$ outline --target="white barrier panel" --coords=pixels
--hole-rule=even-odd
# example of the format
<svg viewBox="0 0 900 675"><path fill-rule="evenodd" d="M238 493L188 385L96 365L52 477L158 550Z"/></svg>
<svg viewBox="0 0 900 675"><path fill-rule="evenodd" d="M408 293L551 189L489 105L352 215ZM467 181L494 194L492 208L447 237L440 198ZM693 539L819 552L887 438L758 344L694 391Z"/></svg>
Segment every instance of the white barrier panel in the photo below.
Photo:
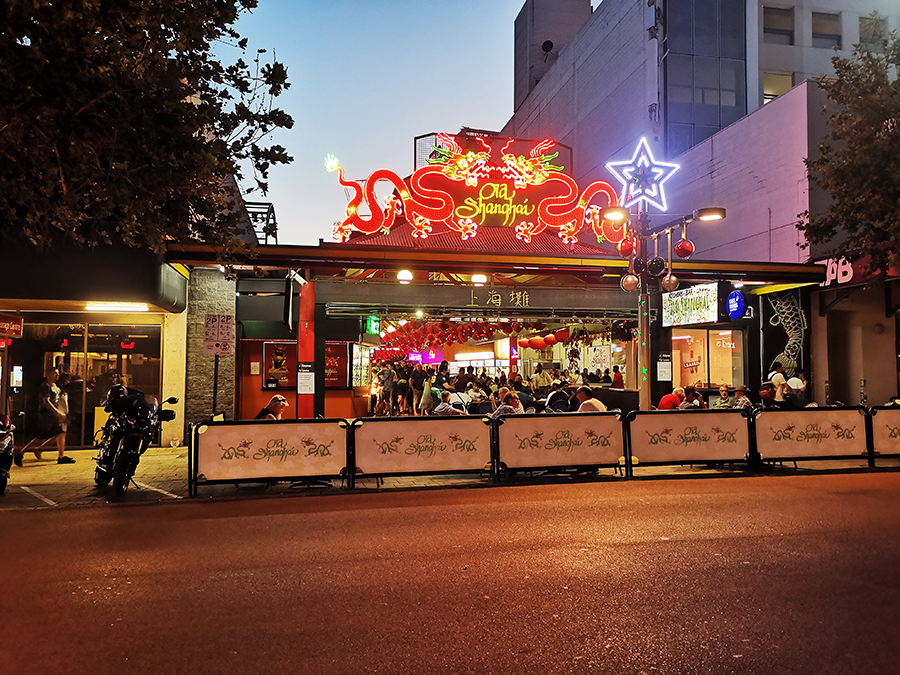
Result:
<svg viewBox="0 0 900 675"><path fill-rule="evenodd" d="M718 460L723 461L744 459L749 450L749 439L748 422L739 412L706 412L675 411L638 414L630 424L632 455L637 463L673 463L700 460Z"/></svg>
<svg viewBox="0 0 900 675"><path fill-rule="evenodd" d="M365 474L377 474L481 470L490 460L490 430L480 417L444 417L366 420L355 430L356 464Z"/></svg>
<svg viewBox="0 0 900 675"><path fill-rule="evenodd" d="M510 468L523 467L548 467L602 464L616 464L624 452L622 424L615 415L574 414L570 415L543 415L535 417L506 416L499 430L500 460Z"/></svg>
<svg viewBox="0 0 900 675"><path fill-rule="evenodd" d="M762 411L756 421L757 448L762 459L865 455L866 449L865 417L856 410L815 408L792 411Z"/></svg>
<svg viewBox="0 0 900 675"><path fill-rule="evenodd" d="M196 436L198 480L243 480L263 478L338 475L346 464L346 430L336 423L294 424L280 424L276 421L258 424L210 425L198 427Z"/></svg>
<svg viewBox="0 0 900 675"><path fill-rule="evenodd" d="M878 409L872 420L873 424L873 445L875 452L884 455L892 455L900 453L900 409Z"/></svg>

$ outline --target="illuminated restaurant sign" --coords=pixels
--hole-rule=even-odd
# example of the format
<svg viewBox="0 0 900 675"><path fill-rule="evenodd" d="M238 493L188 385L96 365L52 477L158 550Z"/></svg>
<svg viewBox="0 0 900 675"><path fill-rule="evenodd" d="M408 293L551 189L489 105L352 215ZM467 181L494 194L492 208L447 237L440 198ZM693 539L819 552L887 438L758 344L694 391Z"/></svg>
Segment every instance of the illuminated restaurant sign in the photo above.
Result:
<svg viewBox="0 0 900 675"><path fill-rule="evenodd" d="M714 323L718 321L718 283L710 283L662 294L662 326L667 327L673 327L707 323Z"/></svg>
<svg viewBox="0 0 900 675"><path fill-rule="evenodd" d="M509 148L516 140L491 137L476 137L480 150L464 150L451 134L439 134L428 164L418 169L406 181L389 169L377 169L363 182L347 180L337 158L331 155L325 158L328 171L337 171L340 184L354 193L346 208L346 218L334 224L334 238L345 243L354 231L366 234L389 233L398 217L409 223L414 237L425 239L438 227L455 231L462 241L475 237L480 227L500 227L513 229L517 238L527 243L544 231L554 232L566 243L577 242L579 233L588 224L599 241L620 242L625 234L625 226L600 218L600 208L618 205L619 197L616 190L606 182L595 181L581 190L574 180L553 163L559 152L553 152L554 142L547 140L534 144L527 156L514 154ZM394 191L380 203L375 188L380 183Z"/></svg>

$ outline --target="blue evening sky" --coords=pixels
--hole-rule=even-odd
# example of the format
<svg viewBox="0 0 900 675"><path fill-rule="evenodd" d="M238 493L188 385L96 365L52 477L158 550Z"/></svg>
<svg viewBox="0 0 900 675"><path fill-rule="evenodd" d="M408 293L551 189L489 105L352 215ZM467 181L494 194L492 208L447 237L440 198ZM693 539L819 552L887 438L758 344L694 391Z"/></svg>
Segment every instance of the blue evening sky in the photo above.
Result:
<svg viewBox="0 0 900 675"><path fill-rule="evenodd" d="M348 178L362 179L382 166L406 177L413 169L413 137L435 131L457 132L462 126L499 130L512 114L514 20L524 0L260 0L258 9L238 21L237 30L250 40L248 55L257 48L274 49L279 60L287 65L291 87L276 103L294 117L294 128L275 137L294 158L293 164L271 170L269 196L247 195L248 200L273 201L279 223L279 244L316 245L320 238L330 242L333 223L343 218L346 198L335 174L324 170L325 154L337 155Z"/></svg>

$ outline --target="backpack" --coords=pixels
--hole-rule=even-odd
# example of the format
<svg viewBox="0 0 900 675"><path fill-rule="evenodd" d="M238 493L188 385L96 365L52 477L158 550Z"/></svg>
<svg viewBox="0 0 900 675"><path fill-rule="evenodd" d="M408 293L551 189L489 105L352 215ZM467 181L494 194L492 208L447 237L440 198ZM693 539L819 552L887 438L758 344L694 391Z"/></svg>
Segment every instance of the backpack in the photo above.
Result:
<svg viewBox="0 0 900 675"><path fill-rule="evenodd" d="M776 387L771 381L767 381L762 383L758 392L760 398L764 401L770 400L774 400L776 395Z"/></svg>

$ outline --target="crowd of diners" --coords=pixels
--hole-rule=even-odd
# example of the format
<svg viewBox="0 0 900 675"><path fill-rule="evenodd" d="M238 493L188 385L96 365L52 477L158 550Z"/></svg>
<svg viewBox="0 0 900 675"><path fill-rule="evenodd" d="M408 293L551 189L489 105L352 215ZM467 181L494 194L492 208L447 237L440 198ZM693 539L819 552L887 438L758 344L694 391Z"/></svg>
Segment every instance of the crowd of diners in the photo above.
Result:
<svg viewBox="0 0 900 675"><path fill-rule="evenodd" d="M496 416L532 412L586 412L605 411L606 407L593 396L593 386L624 389L624 381L619 367L591 372L586 368L580 372L545 368L539 363L530 379L517 372L499 371L496 377L489 376L486 369L479 371L471 365L451 374L448 361L444 361L436 366L399 360L377 363L373 371L380 391L374 413L378 416L419 415L441 416L475 414Z"/></svg>

